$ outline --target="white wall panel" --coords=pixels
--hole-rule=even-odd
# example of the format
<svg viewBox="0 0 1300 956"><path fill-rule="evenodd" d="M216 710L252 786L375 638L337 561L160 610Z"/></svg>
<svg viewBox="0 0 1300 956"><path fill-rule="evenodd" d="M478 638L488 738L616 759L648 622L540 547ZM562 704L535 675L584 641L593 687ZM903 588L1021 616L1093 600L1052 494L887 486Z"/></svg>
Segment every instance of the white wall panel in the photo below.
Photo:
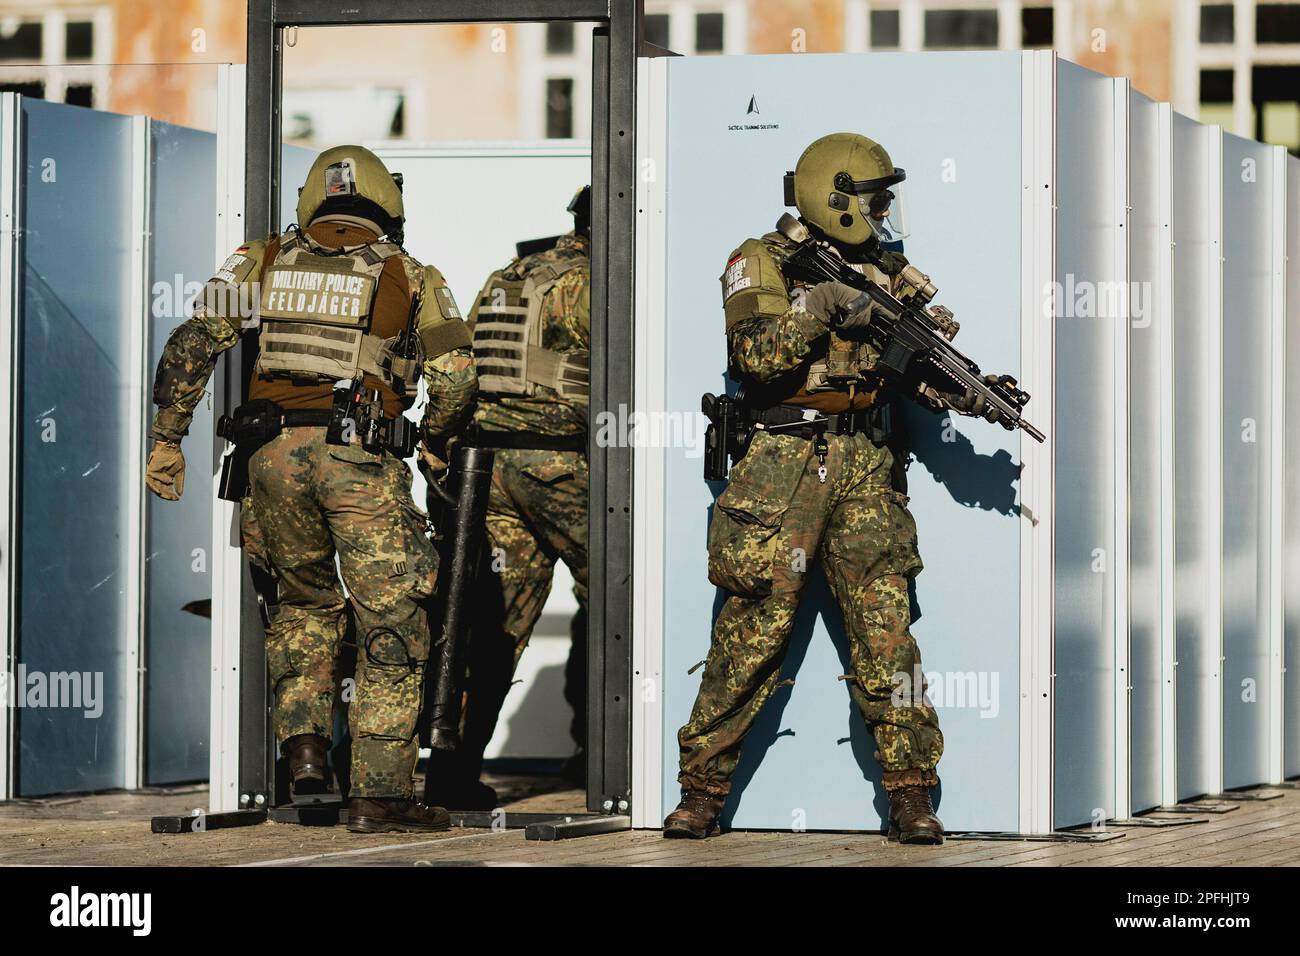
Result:
<svg viewBox="0 0 1300 956"><path fill-rule="evenodd" d="M1170 332L1172 251L1169 219L1171 179L1168 108L1134 92L1130 93L1128 189L1130 344L1128 376L1129 505L1127 511L1130 566L1128 720L1131 812L1161 805L1166 764L1173 765L1173 735L1166 741L1167 709L1172 709L1172 600L1171 505L1167 513L1164 500L1172 491L1172 341Z"/></svg>
<svg viewBox="0 0 1300 956"><path fill-rule="evenodd" d="M1285 456L1282 525L1284 529L1284 686L1283 777L1300 777L1300 159L1289 156L1286 160L1286 259L1285 307L1286 325Z"/></svg>
<svg viewBox="0 0 1300 956"><path fill-rule="evenodd" d="M1273 212L1281 197L1274 196L1273 148L1226 133L1223 139L1223 263L1222 370L1222 476L1223 787L1230 788L1261 783L1268 779L1270 730L1268 718L1272 695L1278 692L1270 658L1270 567L1272 415L1271 375L1273 304Z"/></svg>
<svg viewBox="0 0 1300 956"><path fill-rule="evenodd" d="M1120 237L1114 85L1111 80L1071 63L1058 60L1056 98L1056 280L1059 290L1055 313L1054 441L1056 474L1054 596L1054 826L1068 826L1115 816L1116 731L1115 688L1117 601L1127 569L1127 544L1116 536L1116 399L1124 369L1116 366L1117 338L1126 333L1125 275L1120 275Z"/></svg>
<svg viewBox="0 0 1300 956"><path fill-rule="evenodd" d="M1175 375L1175 595L1177 670L1177 798L1182 799L1222 790L1221 567L1221 342L1222 130L1201 125L1180 114L1173 115L1173 203L1174 267L1173 319Z"/></svg>

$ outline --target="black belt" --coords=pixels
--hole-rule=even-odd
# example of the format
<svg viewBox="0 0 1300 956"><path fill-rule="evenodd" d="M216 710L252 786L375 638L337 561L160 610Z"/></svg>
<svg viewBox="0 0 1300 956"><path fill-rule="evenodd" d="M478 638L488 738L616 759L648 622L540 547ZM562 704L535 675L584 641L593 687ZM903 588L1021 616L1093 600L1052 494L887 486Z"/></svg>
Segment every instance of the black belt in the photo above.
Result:
<svg viewBox="0 0 1300 956"><path fill-rule="evenodd" d="M329 409L304 409L302 410L286 410L281 412L281 421L282 427L327 427L330 423L333 412Z"/></svg>
<svg viewBox="0 0 1300 956"><path fill-rule="evenodd" d="M743 413L751 422L775 433L800 434L806 437L827 433L841 435L868 433L877 441L884 441L891 431L891 413L888 405L877 405L867 409L826 414L805 406L779 405L764 409L744 408Z"/></svg>
<svg viewBox="0 0 1300 956"><path fill-rule="evenodd" d="M471 431L467 438L468 443L476 447L500 449L525 450L544 450L586 452L587 447L587 435L579 434L559 436L530 432L509 432L497 430L476 428Z"/></svg>
<svg viewBox="0 0 1300 956"><path fill-rule="evenodd" d="M217 433L238 445L248 445L250 453L270 441L284 428L303 427L315 427L330 428L335 413L330 409L302 409L286 410L267 400L259 400L242 405L236 410L234 419L222 415L218 422ZM408 457L414 452L417 436L417 426L403 417L379 421L384 446L400 458Z"/></svg>

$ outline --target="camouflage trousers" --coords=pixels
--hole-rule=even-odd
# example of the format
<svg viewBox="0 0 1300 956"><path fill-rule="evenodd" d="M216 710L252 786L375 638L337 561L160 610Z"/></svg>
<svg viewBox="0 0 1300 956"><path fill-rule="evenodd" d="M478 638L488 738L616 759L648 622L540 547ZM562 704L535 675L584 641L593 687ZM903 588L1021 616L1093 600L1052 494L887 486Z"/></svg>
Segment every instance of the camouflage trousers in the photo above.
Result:
<svg viewBox="0 0 1300 956"><path fill-rule="evenodd" d="M891 488L892 454L863 435L827 436L826 481L820 481L813 441L792 435L776 436L759 431L716 503L709 531L709 580L729 592L713 629L712 642L691 717L679 733L681 787L720 796L728 794L744 737L777 685L798 606L812 563L819 557L842 615L850 647L851 675L846 675L850 693L874 736L887 790L911 784L933 785L944 743L936 714L924 696L924 688L912 690L912 677L921 673L920 653L911 634L908 581L921 569L914 522L906 507L907 498Z"/></svg>
<svg viewBox="0 0 1300 956"><path fill-rule="evenodd" d="M418 751L416 727L430 642L426 603L434 591L437 555L426 534L427 520L412 502L410 469L399 459L367 453L359 445L333 446L325 443L325 428L287 428L252 456L249 464L252 548L264 555L278 579L280 606L266 636L269 674L274 694L273 727L278 742L305 732L331 737L337 663L348 624L348 600L357 627L357 665L352 684L343 686L352 739L351 794L366 797L410 797Z"/></svg>
<svg viewBox="0 0 1300 956"><path fill-rule="evenodd" d="M563 560L573 575L579 610L571 625L572 642L565 680L565 697L575 712L571 732L580 747L586 740L586 686L588 463L581 452L501 449L496 454L487 514L487 546L476 587L475 617L469 651L469 684L464 717L463 748L470 775L476 776L516 668L549 596L556 559Z"/></svg>

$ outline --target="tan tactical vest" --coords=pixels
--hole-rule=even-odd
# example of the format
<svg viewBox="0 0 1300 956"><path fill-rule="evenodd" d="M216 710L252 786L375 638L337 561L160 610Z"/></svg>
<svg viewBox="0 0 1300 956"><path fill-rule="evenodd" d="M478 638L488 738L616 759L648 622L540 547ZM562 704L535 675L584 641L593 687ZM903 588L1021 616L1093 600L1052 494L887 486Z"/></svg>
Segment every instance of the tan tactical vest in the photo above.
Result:
<svg viewBox="0 0 1300 956"><path fill-rule="evenodd" d="M858 388L867 387L873 389L879 384L875 368L879 359L879 353L872 343L845 339L832 330L826 354L810 364L804 387L805 393L812 394L828 391L843 391L851 386ZM854 266L869 279L888 289L889 281L885 274L873 265ZM811 286L803 286L805 292L810 290Z"/></svg>
<svg viewBox="0 0 1300 956"><path fill-rule="evenodd" d="M377 285L387 259L402 252L395 243L377 242L333 253L299 232L286 235L277 255L263 274L260 301L260 342L255 374L311 382L349 380L361 375L373 375L398 394L413 398L417 391L422 358L418 337L412 334L409 349L413 357L398 355L401 336L385 339L369 334Z"/></svg>
<svg viewBox="0 0 1300 956"><path fill-rule="evenodd" d="M522 278L509 269L496 273L485 288L478 306L472 345L481 393L536 396L539 386L549 387L566 400L585 400L589 393L589 351L560 352L542 347L543 324L540 313L545 296L562 275L581 264L583 259L576 257L571 260L548 263L529 269Z"/></svg>

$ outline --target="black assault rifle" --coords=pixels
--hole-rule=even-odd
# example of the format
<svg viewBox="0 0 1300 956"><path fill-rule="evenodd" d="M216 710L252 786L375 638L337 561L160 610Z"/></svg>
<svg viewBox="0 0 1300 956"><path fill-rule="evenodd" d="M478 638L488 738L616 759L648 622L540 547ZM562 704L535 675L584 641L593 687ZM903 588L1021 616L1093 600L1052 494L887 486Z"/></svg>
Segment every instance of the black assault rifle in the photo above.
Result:
<svg viewBox="0 0 1300 956"><path fill-rule="evenodd" d="M998 422L1009 430L1022 429L1038 442L1045 442L1045 435L1022 417L1022 410L1030 398L1009 375L987 382L978 365L952 346L950 339L957 327L949 311L940 307L931 310L913 301L904 302L849 265L831 246L813 237L805 226L787 213L778 221L778 230L798 244L780 266L785 276L814 284L827 281L841 282L865 293L873 300L872 319L867 335L879 351L882 368L900 377L921 381L939 390L959 394L972 390L998 412Z"/></svg>

